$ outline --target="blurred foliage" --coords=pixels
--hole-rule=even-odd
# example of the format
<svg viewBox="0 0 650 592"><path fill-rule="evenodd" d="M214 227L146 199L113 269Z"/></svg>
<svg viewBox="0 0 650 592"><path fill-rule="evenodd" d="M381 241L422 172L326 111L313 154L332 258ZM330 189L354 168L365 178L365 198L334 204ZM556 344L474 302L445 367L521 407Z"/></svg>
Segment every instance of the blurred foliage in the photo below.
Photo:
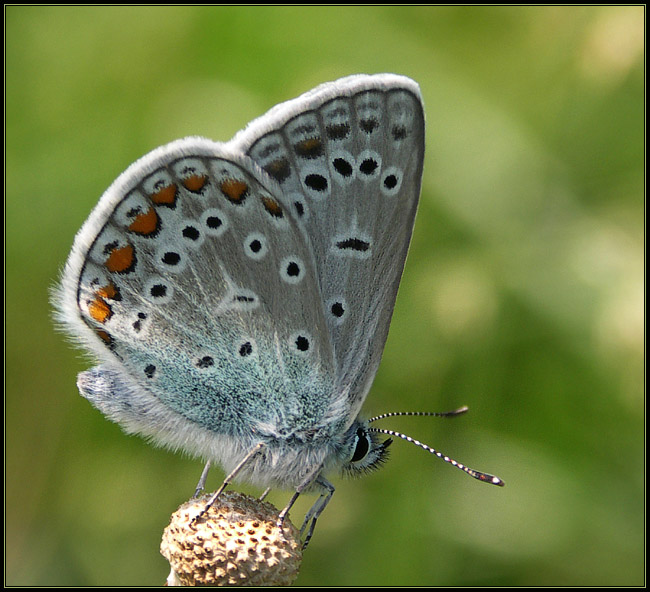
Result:
<svg viewBox="0 0 650 592"><path fill-rule="evenodd" d="M427 155L420 211L384 358L366 407L369 412L396 410L447 410L467 403L470 414L454 419L387 419L386 427L403 430L471 466L498 474L508 485L502 489L482 485L413 446L397 441L385 469L356 482L334 479L338 492L321 518L298 581L300 585L577 586L636 586L645 583L644 454L644 7L569 6L519 7L388 6L254 7L91 7L5 6L5 190L5 388L5 583L12 586L161 585L169 571L157 548L169 514L192 494L202 464L126 436L76 394L75 375L90 364L54 330L47 296L62 267L75 234L105 188L129 163L160 144L194 133L223 141L271 106L323 82L352 73L394 71L418 80L427 106ZM297 522L314 498L304 495L292 514ZM283 508L290 493L274 492L270 501ZM215 470L208 485L215 488L223 475Z"/></svg>

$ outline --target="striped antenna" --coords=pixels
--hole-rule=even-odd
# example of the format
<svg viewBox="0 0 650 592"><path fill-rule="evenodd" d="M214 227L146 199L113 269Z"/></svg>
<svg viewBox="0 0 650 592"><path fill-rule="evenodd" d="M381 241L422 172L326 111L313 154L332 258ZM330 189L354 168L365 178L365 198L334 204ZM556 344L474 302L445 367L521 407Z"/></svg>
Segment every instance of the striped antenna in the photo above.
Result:
<svg viewBox="0 0 650 592"><path fill-rule="evenodd" d="M503 487L505 484L503 480L496 476L472 469L462 464L427 445L405 434L392 430L373 427L368 427L368 432L380 433L392 436L398 437L419 447L433 454L442 460L460 469L472 477L480 481ZM400 416L428 416L451 417L467 412L469 407L464 406L456 410L448 412L437 413L431 412L395 412L383 414L369 419L368 423L389 417Z"/></svg>
<svg viewBox="0 0 650 592"><path fill-rule="evenodd" d="M379 415L369 419L366 421L369 423L389 417L402 416L425 416L448 417L453 417L465 413L470 409L466 406L460 407L462 408L447 412L391 412Z"/></svg>

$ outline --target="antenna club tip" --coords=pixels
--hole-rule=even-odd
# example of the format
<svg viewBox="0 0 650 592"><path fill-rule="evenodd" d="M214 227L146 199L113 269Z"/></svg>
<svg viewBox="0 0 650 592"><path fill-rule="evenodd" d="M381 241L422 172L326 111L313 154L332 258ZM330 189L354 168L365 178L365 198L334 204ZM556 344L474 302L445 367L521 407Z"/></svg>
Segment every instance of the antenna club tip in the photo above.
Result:
<svg viewBox="0 0 650 592"><path fill-rule="evenodd" d="M505 486L505 482L498 477L490 474L476 471L469 472L470 474L480 481L486 483L496 485L501 487Z"/></svg>

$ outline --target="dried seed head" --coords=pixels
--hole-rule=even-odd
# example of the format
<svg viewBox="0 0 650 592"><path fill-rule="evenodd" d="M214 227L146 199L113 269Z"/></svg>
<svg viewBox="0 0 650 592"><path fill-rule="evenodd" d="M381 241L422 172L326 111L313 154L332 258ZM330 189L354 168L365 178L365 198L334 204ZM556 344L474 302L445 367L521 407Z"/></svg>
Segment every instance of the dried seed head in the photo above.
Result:
<svg viewBox="0 0 650 592"><path fill-rule="evenodd" d="M199 516L211 495L206 495L183 504L172 516L170 524L164 531L161 546L161 553L170 562L171 572L166 585L240 585L258 586L267 585L290 585L297 577L302 557L300 536L296 528L286 519L281 530L277 525L278 511L273 505L236 492L224 492L204 514Z"/></svg>

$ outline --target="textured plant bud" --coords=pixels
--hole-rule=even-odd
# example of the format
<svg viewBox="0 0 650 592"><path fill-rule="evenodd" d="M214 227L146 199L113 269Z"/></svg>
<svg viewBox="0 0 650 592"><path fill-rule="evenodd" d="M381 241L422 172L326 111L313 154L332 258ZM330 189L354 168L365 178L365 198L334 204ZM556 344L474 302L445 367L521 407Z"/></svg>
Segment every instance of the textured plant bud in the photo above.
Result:
<svg viewBox="0 0 650 592"><path fill-rule="evenodd" d="M170 524L164 531L161 546L161 553L170 562L171 570L166 585L263 586L275 586L290 585L297 577L302 558L301 543L298 531L287 518L281 530L277 525L278 510L271 504L237 492L223 492L216 501L203 515L199 515L211 496L207 495L189 501L181 506L172 516Z"/></svg>

